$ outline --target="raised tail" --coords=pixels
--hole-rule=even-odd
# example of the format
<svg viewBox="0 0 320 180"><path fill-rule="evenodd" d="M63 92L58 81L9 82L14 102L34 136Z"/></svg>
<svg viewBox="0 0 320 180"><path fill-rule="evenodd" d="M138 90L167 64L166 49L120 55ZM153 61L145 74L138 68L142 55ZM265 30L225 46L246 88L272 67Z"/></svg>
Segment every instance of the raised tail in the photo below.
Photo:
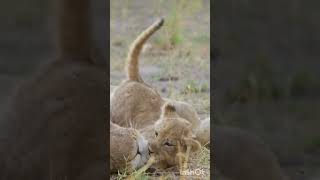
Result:
<svg viewBox="0 0 320 180"><path fill-rule="evenodd" d="M157 21L141 33L137 38L132 44L129 51L127 59L127 75L128 79L134 81L143 82L139 72L139 56L144 44L154 32L161 28L164 22L164 18L161 18L161 19Z"/></svg>
<svg viewBox="0 0 320 180"><path fill-rule="evenodd" d="M57 45L59 57L65 59L72 59L84 61L88 61L91 57L91 43L90 20L90 0L59 0L58 3L58 34Z"/></svg>

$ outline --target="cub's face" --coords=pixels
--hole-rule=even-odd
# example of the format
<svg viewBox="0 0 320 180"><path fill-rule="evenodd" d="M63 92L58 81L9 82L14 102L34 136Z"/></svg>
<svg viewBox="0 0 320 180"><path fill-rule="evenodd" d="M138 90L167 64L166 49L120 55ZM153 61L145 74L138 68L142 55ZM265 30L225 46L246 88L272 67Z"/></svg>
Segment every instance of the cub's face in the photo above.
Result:
<svg viewBox="0 0 320 180"><path fill-rule="evenodd" d="M111 125L111 129L110 133L111 137L110 142L110 146L111 172L115 172L124 170L128 172L139 168L143 166L147 161L149 159L148 144L147 140L137 131L131 128L125 128L117 126Z"/></svg>
<svg viewBox="0 0 320 180"><path fill-rule="evenodd" d="M158 161L155 167L160 168L167 168L173 166L178 165L179 161L178 156L179 153L185 153L188 146L191 148L191 151L197 151L200 147L199 142L195 140L195 137L192 132L192 127L191 123L184 119L179 117L176 113L174 106L168 105L164 105L162 112L161 118L155 123L155 137L150 143L149 149L150 153L155 155L155 156Z"/></svg>

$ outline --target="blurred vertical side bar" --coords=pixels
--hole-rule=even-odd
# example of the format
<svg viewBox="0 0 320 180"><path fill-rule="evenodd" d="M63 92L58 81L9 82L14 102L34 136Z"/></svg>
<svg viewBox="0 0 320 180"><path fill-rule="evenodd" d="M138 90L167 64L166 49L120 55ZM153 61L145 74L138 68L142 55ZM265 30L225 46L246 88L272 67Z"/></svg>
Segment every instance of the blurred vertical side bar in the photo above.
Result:
<svg viewBox="0 0 320 180"><path fill-rule="evenodd" d="M213 39L214 41L213 27L213 23L214 1L210 1L210 82L211 86L210 91L210 115L211 119L210 124L210 141L212 144L210 147L210 174L211 180L214 176L214 156L215 156L213 144L214 141L213 132L214 113L213 107L214 109L213 103L214 105L214 94L215 84L214 77L215 73L213 72L212 72L214 64L213 63L213 59L214 55L213 54L214 44Z"/></svg>

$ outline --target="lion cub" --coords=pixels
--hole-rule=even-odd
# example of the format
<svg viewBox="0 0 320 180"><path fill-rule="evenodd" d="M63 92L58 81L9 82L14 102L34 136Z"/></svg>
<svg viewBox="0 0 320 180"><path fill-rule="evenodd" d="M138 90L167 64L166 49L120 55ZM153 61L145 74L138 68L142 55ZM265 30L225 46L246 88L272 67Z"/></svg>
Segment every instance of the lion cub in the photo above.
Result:
<svg viewBox="0 0 320 180"><path fill-rule="evenodd" d="M132 43L127 60L127 80L125 80L115 89L110 97L110 121L123 127L133 127L137 129L140 129L148 127L152 125L160 118L161 108L166 102L169 102L175 106L177 114L191 123L194 130L201 124L197 113L191 105L183 102L162 98L156 89L144 82L139 73L139 56L144 44L153 33L160 29L164 22L164 19L160 19L153 24L140 34L136 40Z"/></svg>
<svg viewBox="0 0 320 180"><path fill-rule="evenodd" d="M136 130L132 128L124 128L110 122L110 168L111 172L115 172L125 170L126 172L130 172L143 166L147 161L149 159L148 144L147 140Z"/></svg>
<svg viewBox="0 0 320 180"><path fill-rule="evenodd" d="M188 147L191 151L196 151L200 149L201 145L195 138L195 134L193 133L192 124L187 120L181 117L177 114L175 106L170 103L166 103L163 107L162 113L160 119L155 123L154 128L155 135L154 139L150 143L149 150L151 154L155 154L157 161L156 168L166 168L180 164L179 163L179 153L183 153L187 152Z"/></svg>

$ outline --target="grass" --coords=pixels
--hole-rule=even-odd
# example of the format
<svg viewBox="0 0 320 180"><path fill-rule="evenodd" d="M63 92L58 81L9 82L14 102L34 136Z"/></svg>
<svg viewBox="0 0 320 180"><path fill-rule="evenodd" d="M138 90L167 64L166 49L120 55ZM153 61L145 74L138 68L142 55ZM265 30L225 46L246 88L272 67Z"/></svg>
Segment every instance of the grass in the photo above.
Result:
<svg viewBox="0 0 320 180"><path fill-rule="evenodd" d="M132 173L129 173L125 170L121 172L118 172L118 174L112 176L111 179L114 180L135 179L141 180L156 179L176 179L180 177L181 178L182 177L177 174L179 174L178 170L175 168L170 168L169 170L165 171L158 170L154 173L150 173L146 172L144 168L141 168L141 169L133 171ZM185 176L188 180L188 178L195 179L193 178L202 179L210 179L210 150L204 146L202 146L200 150L198 152L190 154L190 162L192 163L188 163L187 168L189 170L201 169L205 171L203 176L196 176L198 175L187 177L189 176Z"/></svg>

